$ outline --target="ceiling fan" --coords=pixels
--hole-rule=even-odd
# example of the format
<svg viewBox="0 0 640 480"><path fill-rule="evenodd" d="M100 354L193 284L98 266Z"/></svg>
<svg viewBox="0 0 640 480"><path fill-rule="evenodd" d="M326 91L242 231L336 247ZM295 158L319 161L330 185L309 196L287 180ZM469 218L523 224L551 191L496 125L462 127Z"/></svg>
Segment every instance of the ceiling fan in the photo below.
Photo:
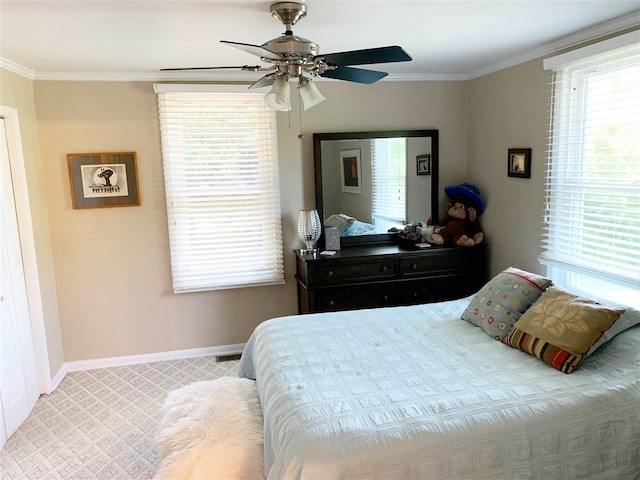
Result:
<svg viewBox="0 0 640 480"><path fill-rule="evenodd" d="M371 84L389 75L385 72L352 67L358 65L411 61L411 57L399 46L392 46L325 54L319 54L319 45L310 40L294 35L291 29L296 22L307 15L306 4L299 2L279 2L271 5L270 14L285 26L285 32L280 36L260 45L241 43L222 40L221 43L231 46L260 57L261 61L270 65L266 66L255 65L212 67L171 68L161 69L161 71L239 69L243 71L266 71L270 72L254 83L248 88L273 87L266 97L267 103L277 110L286 111L291 110L290 93L290 78L297 78L299 90L306 110L325 100L310 78L316 76L366 84Z"/></svg>

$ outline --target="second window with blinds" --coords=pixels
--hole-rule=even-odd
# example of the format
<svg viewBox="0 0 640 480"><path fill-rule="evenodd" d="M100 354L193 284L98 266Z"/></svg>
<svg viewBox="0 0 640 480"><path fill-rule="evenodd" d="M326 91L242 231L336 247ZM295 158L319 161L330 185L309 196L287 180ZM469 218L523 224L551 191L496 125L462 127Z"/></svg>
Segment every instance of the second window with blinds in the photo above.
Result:
<svg viewBox="0 0 640 480"><path fill-rule="evenodd" d="M202 85L173 85L161 84L155 86L158 99L174 293L178 293L279 284L284 283L283 250L280 205L276 118L275 113L265 102L263 94L249 93L245 87Z"/></svg>
<svg viewBox="0 0 640 480"><path fill-rule="evenodd" d="M407 138L379 138L371 141L372 157L372 220L378 231L386 231L391 228L403 228L406 221L406 176L407 154Z"/></svg>
<svg viewBox="0 0 640 480"><path fill-rule="evenodd" d="M547 265L547 273L557 283L587 295L615 301L625 305L640 307L640 255L638 246L640 242L640 46L638 32L632 32L545 60L545 67L554 72L550 142L545 215L546 230L541 261Z"/></svg>

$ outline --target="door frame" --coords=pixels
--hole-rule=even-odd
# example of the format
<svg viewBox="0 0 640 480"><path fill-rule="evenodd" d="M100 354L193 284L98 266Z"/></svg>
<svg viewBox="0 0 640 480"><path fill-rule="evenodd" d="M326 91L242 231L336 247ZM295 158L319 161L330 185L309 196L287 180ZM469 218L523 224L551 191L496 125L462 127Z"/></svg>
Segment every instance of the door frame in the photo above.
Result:
<svg viewBox="0 0 640 480"><path fill-rule="evenodd" d="M32 221L24 157L20 132L18 111L14 108L0 105L0 116L4 118L16 209L26 286L28 307L32 333L40 393L51 393L54 388L51 377L45 326L44 315Z"/></svg>

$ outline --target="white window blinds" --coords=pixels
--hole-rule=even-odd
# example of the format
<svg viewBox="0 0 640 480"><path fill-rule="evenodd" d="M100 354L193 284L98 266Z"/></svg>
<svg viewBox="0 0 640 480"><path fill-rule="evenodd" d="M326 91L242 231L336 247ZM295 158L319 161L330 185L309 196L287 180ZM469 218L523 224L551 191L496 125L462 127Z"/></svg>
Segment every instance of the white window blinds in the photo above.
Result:
<svg viewBox="0 0 640 480"><path fill-rule="evenodd" d="M225 91L209 91L212 86L192 85L155 85L158 98L174 292L178 293L284 283L283 251L280 208L276 121L275 112L265 103L263 94L248 93L244 86L241 93Z"/></svg>
<svg viewBox="0 0 640 480"><path fill-rule="evenodd" d="M554 70L552 109L549 137L550 141L546 187L545 232L543 240L542 262L584 277L579 282L584 288L590 276L594 282L605 279L637 291L640 286L640 56L639 34L635 32L635 39L614 39L615 48L600 45L588 47L583 52L577 51L545 61L545 68Z"/></svg>
<svg viewBox="0 0 640 480"><path fill-rule="evenodd" d="M371 141L372 155L372 215L374 223L379 229L386 229L406 223L406 179L407 149L405 138L379 138Z"/></svg>

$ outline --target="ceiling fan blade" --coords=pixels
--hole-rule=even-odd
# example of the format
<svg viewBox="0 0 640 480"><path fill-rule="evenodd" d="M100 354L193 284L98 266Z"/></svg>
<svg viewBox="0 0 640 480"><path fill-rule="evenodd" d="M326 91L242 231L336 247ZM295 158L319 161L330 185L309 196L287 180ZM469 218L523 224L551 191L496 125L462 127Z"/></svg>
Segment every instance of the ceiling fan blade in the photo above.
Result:
<svg viewBox="0 0 640 480"><path fill-rule="evenodd" d="M388 75L388 73L384 72L355 68L345 66L341 66L334 70L328 70L319 75L322 77L359 83L368 84L372 84Z"/></svg>
<svg viewBox="0 0 640 480"><path fill-rule="evenodd" d="M284 58L280 55L272 52L262 47L263 46L227 41L221 40L221 43L234 47L249 53L257 56L276 60L280 60Z"/></svg>
<svg viewBox="0 0 640 480"><path fill-rule="evenodd" d="M266 75L258 80L248 87L249 89L258 88L264 87L272 85L275 81L276 77L276 73L272 73Z"/></svg>
<svg viewBox="0 0 640 480"><path fill-rule="evenodd" d="M246 65L242 66L231 66L209 67L196 67L174 68L164 68L159 71L174 71L197 70L204 70L227 69L237 69L245 71L256 71L269 70L273 69L269 67L267 68L256 65L257 66L251 66Z"/></svg>
<svg viewBox="0 0 640 480"><path fill-rule="evenodd" d="M412 59L400 46L389 46L383 47L334 53L319 55L315 58L323 57L327 64L341 66L371 64L411 61Z"/></svg>

